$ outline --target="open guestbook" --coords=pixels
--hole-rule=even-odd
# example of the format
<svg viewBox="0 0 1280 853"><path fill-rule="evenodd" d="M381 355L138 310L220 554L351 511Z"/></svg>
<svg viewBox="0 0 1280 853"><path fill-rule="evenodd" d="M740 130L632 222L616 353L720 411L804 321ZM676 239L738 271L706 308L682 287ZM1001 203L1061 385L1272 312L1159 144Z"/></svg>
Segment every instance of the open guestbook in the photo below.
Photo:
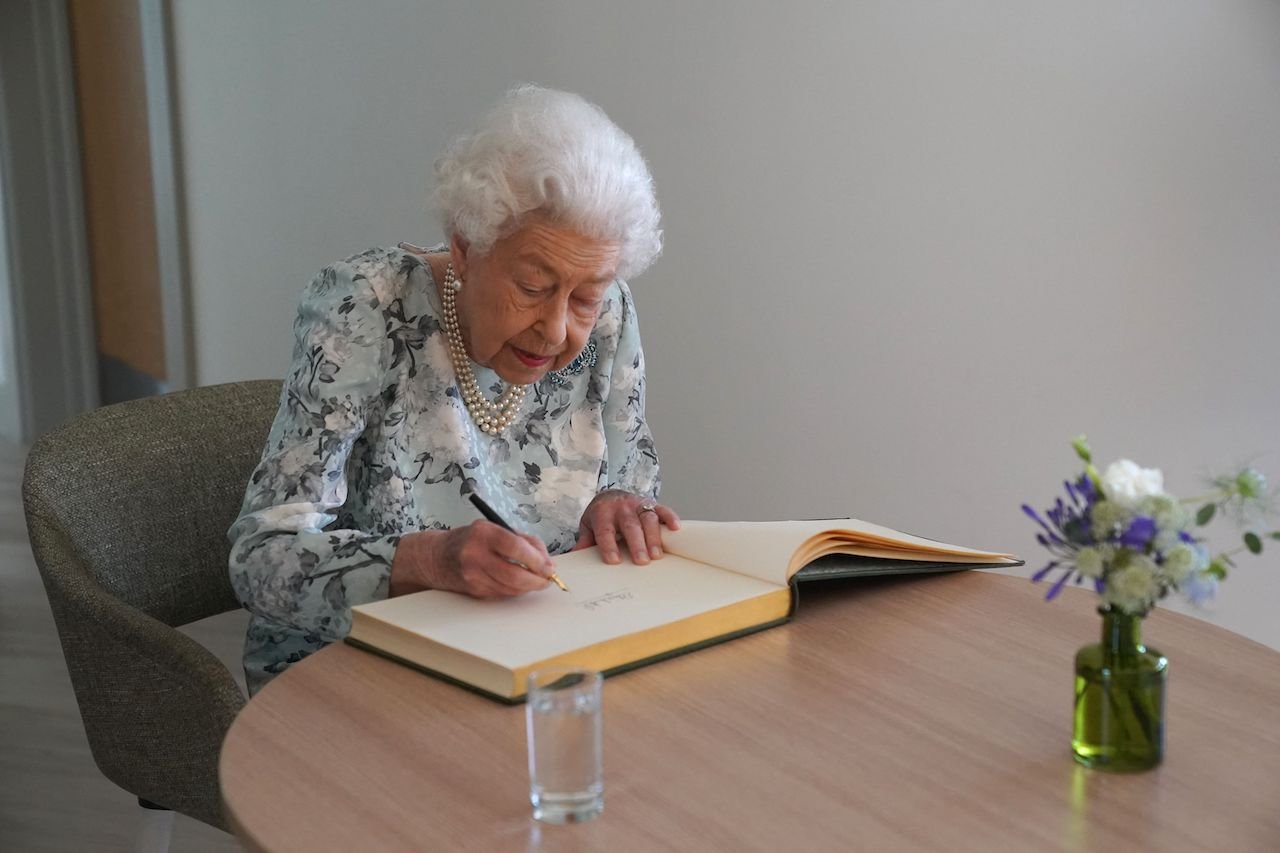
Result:
<svg viewBox="0 0 1280 853"><path fill-rule="evenodd" d="M554 557L556 571L570 589L567 593L553 586L513 599L483 601L446 591L425 591L355 607L348 642L506 702L522 701L528 672L550 665L579 665L612 674L788 621L794 610L793 583L821 578L934 572L1021 564L1014 556L940 543L854 519L774 522L726 522L682 521L680 531L662 531L666 556L645 566L604 564L595 547Z"/></svg>

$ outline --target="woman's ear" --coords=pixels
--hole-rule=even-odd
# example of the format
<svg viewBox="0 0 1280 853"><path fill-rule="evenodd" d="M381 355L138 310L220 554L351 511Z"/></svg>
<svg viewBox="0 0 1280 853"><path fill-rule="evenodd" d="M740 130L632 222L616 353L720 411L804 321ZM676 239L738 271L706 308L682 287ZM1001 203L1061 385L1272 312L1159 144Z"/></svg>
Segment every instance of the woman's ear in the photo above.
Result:
<svg viewBox="0 0 1280 853"><path fill-rule="evenodd" d="M457 277L460 281L465 282L467 274L467 256L469 245L467 241L455 232L451 238L449 247L450 259Z"/></svg>

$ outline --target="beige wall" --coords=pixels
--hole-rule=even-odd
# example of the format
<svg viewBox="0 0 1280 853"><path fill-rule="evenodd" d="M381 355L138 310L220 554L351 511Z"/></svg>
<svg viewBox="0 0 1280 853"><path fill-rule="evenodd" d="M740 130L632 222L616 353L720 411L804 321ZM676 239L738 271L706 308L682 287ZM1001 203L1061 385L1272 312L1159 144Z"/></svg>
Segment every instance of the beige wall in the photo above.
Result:
<svg viewBox="0 0 1280 853"><path fill-rule="evenodd" d="M160 281L157 263L156 226L148 134L146 88L143 64L140 11L136 0L68 0L68 10L80 132L84 202L98 352L158 381L167 378Z"/></svg>
<svg viewBox="0 0 1280 853"><path fill-rule="evenodd" d="M1165 468L1170 488L1192 493L1207 470L1253 457L1280 477L1280 286L1280 5L1273 2L892 2L756 4L739 2L343 3L174 0L199 381L283 374L296 292L320 265L371 244L439 236L424 208L432 156L510 83L525 79L576 90L601 103L638 141L651 161L666 215L667 254L635 285L651 372L650 412L666 467L667 498L689 517L756 518L853 514L937 537L1017 550L1041 560L1019 503L1047 503L1074 466L1068 437L1088 431L1103 458L1125 455ZM1280 627L1264 603L1280 598L1280 560L1273 554L1241 566L1212 617L1280 646Z"/></svg>

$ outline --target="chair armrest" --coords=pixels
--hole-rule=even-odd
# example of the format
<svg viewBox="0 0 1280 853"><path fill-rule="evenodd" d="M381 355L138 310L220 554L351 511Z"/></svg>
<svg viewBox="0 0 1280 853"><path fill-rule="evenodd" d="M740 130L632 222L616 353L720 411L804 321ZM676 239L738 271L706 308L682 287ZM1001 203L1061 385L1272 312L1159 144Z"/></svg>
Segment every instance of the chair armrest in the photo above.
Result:
<svg viewBox="0 0 1280 853"><path fill-rule="evenodd" d="M217 781L217 764L223 737L245 700L231 673L213 654L186 635L107 594L92 577L57 529L31 513L27 514L31 543L43 578L94 759L103 774L129 792L225 830Z"/></svg>

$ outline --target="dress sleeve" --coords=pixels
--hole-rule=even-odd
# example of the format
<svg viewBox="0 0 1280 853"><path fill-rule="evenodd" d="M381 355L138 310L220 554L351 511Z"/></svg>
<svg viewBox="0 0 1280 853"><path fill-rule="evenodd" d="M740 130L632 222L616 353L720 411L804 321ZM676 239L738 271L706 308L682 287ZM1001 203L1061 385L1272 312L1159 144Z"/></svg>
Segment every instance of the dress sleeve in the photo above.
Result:
<svg viewBox="0 0 1280 853"><path fill-rule="evenodd" d="M605 402L603 416L608 464L608 475L604 488L615 488L656 498L660 489L659 461L645 414L646 377L644 357L633 299L625 283L620 282L621 310L618 344L611 371L608 396Z"/></svg>
<svg viewBox="0 0 1280 853"><path fill-rule="evenodd" d="M240 516L231 528L230 580L237 597L248 611L330 642L349 632L352 605L387 597L391 562L399 537L346 529L330 529L347 497L347 461L379 396L387 357L380 300L369 280L344 262L325 269L304 291L295 325L296 343L281 401L264 453L248 484Z"/></svg>

